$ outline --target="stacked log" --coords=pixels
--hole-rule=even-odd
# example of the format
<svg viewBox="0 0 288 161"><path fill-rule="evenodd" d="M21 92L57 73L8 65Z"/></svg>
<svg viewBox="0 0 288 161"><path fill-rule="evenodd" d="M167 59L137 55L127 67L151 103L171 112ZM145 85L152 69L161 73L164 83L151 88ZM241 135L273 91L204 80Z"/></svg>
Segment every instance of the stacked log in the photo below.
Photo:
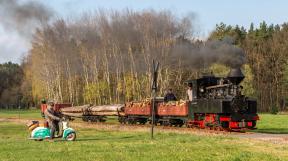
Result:
<svg viewBox="0 0 288 161"><path fill-rule="evenodd" d="M188 102L185 100L181 100L177 101L173 101L165 102L162 104L165 105L172 106L170 105L177 106L181 106L186 104Z"/></svg>
<svg viewBox="0 0 288 161"><path fill-rule="evenodd" d="M80 117L89 115L92 116L116 116L124 112L124 105L122 104L116 104L114 105L106 105L98 106L88 105L78 106L63 108L60 110L63 115L74 117Z"/></svg>
<svg viewBox="0 0 288 161"><path fill-rule="evenodd" d="M151 115L151 102L146 102L142 101L144 102L132 102L126 103L125 112L125 114L132 115L142 115L144 116Z"/></svg>

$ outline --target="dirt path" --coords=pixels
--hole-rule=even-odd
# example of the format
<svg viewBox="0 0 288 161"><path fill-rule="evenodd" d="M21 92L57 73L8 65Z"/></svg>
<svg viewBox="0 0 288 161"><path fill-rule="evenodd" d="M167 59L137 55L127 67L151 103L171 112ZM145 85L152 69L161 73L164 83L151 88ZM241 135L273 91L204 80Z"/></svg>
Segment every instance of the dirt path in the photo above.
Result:
<svg viewBox="0 0 288 161"><path fill-rule="evenodd" d="M240 133L236 134L238 133L234 134L231 134L231 135L236 137L250 139L254 139L266 141L272 142L278 144L288 144L288 134L272 134L262 133L258 133L248 132L250 133L238 134Z"/></svg>
<svg viewBox="0 0 288 161"><path fill-rule="evenodd" d="M155 132L173 133L190 134L205 136L223 136L240 138L247 139L266 141L271 142L277 144L288 144L288 134L271 134L261 133L245 132L247 133L229 132L217 131L201 129L184 128L172 127L156 126L155 128ZM81 122L73 121L75 122L70 122L71 127L74 127L75 129L80 128L91 128L105 130L107 130L126 131L150 132L150 126L146 125L125 125L119 124L97 123L91 123ZM0 122L13 122L22 124L26 124L29 120L29 119L7 118L0 118Z"/></svg>

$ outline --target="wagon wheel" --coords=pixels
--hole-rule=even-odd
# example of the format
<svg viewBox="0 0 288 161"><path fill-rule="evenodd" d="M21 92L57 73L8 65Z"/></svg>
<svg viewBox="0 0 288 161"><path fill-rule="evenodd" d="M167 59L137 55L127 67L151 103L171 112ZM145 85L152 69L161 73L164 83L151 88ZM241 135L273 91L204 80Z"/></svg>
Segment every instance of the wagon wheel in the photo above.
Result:
<svg viewBox="0 0 288 161"><path fill-rule="evenodd" d="M118 122L121 124L123 124L123 120L122 117L118 117Z"/></svg>
<svg viewBox="0 0 288 161"><path fill-rule="evenodd" d="M126 124L127 124L128 120L127 122L127 118L123 118L123 123Z"/></svg>
<svg viewBox="0 0 288 161"><path fill-rule="evenodd" d="M136 121L132 119L133 120L129 119L131 120L128 120L128 124L135 124L136 122Z"/></svg>
<svg viewBox="0 0 288 161"><path fill-rule="evenodd" d="M140 121L140 124L142 125L146 124L147 120L144 120Z"/></svg>
<svg viewBox="0 0 288 161"><path fill-rule="evenodd" d="M167 126L171 125L168 121L164 121L162 122L163 126Z"/></svg>
<svg viewBox="0 0 288 161"><path fill-rule="evenodd" d="M173 122L168 121L168 126L172 127L174 125L176 124L171 123Z"/></svg>
<svg viewBox="0 0 288 161"><path fill-rule="evenodd" d="M104 116L102 117L100 117L99 120L101 122L106 122L106 118L108 117Z"/></svg>
<svg viewBox="0 0 288 161"><path fill-rule="evenodd" d="M82 119L84 122L88 122L88 120L86 116L83 116Z"/></svg>
<svg viewBox="0 0 288 161"><path fill-rule="evenodd" d="M126 118L125 117L121 117L120 115L119 119L118 119L121 124L126 124Z"/></svg>

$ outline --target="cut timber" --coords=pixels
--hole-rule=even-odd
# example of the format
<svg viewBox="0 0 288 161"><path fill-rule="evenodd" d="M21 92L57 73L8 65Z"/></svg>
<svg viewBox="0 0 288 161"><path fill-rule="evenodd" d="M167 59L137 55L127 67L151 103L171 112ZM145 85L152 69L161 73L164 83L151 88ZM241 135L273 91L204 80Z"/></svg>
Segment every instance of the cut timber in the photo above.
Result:
<svg viewBox="0 0 288 161"><path fill-rule="evenodd" d="M114 105L109 105L95 106L91 106L89 109L94 112L104 112L104 111L108 112L112 112L123 111L124 105L125 104L116 104Z"/></svg>
<svg viewBox="0 0 288 161"><path fill-rule="evenodd" d="M81 117L86 115L93 116L118 116L118 112L99 112L85 113L86 114L82 113L76 113L62 112L63 115L73 117ZM121 116L125 114L122 112L120 112L119 115L121 115Z"/></svg>
<svg viewBox="0 0 288 161"><path fill-rule="evenodd" d="M124 109L124 105L122 104L114 104L116 105L111 105L93 106L87 105L70 107L61 109L61 111L64 115L74 117L81 117L87 115L91 116L95 115L102 116L117 116L119 113L120 115L122 114Z"/></svg>
<svg viewBox="0 0 288 161"><path fill-rule="evenodd" d="M83 113L72 113L66 112L62 112L63 115L73 117L82 117L83 115Z"/></svg>
<svg viewBox="0 0 288 161"><path fill-rule="evenodd" d="M86 105L81 106L77 106L62 108L59 110L62 112L77 113L81 113L82 112L91 106L88 104Z"/></svg>

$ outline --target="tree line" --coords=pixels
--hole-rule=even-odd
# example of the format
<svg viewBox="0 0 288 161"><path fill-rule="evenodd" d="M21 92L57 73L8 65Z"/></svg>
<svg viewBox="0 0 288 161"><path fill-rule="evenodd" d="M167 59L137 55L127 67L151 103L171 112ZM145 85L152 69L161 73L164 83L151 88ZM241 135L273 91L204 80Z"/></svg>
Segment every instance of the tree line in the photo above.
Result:
<svg viewBox="0 0 288 161"><path fill-rule="evenodd" d="M33 36L32 47L27 56L20 65L8 63L10 68L20 72L16 74L10 73L11 77L3 77L15 80L12 76L20 77L14 81L7 81L14 85L2 84L0 96L2 105L12 102L16 104L38 104L42 98L51 99L60 102L71 102L76 105L89 103L96 104L122 103L127 101L144 99L151 96L151 68L153 59L160 61L159 84L159 95L164 95L168 88L172 88L178 98L185 98L185 81L191 79L199 77L203 71L211 70L216 75L225 76L229 71L229 66L216 61L205 65L205 59L201 57L202 49L210 41L219 40L220 43L229 37L233 46L241 48L245 51L246 63L241 67L247 77L243 83L244 89L244 94L257 98L260 111L267 111L279 110L284 107L287 94L287 49L288 44L287 25L268 25L264 22L257 28L252 24L248 30L243 27L227 25L223 23L217 24L215 29L209 36L207 41L196 39L193 21L189 16L180 18L167 11L161 11L157 12L152 10L136 12L130 10L124 11L115 11L99 10L94 13L84 14L78 18L72 19L59 19L38 29ZM6 72L1 68L7 64L0 65L0 72ZM9 95L13 100L4 99ZM189 53L194 53L193 58Z"/></svg>
<svg viewBox="0 0 288 161"><path fill-rule="evenodd" d="M287 93L288 73L287 69L288 43L288 24L285 23L281 25L269 25L262 21L257 29L254 25L253 22L248 30L243 27L227 25L223 23L217 24L214 32L212 32L209 38L212 39L222 39L228 35L232 37L236 40L234 44L241 47L245 50L246 56L246 63L250 69L252 78L250 87L252 92L250 92L251 96L256 97L258 101L258 105L262 111L273 111L284 110L287 97Z"/></svg>

